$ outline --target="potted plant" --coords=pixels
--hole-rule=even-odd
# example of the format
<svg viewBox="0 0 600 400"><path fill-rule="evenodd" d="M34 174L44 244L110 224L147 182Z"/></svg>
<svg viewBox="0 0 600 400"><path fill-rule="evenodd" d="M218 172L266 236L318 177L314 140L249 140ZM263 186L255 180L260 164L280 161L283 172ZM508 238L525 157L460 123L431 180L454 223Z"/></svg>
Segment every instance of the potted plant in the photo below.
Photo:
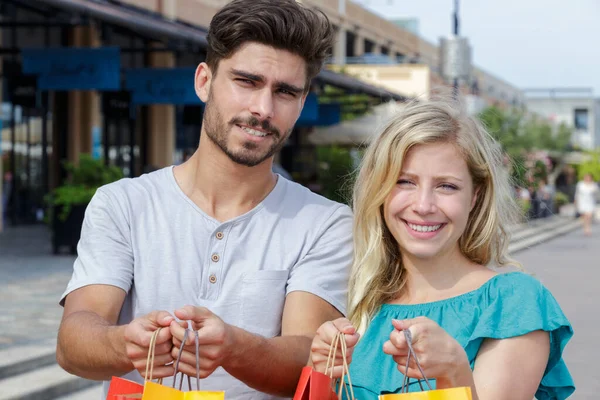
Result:
<svg viewBox="0 0 600 400"><path fill-rule="evenodd" d="M81 154L77 165L66 160L63 164L68 176L66 180L62 185L55 188L46 198L48 206L48 216L47 221L51 227L53 252L58 255L62 246L68 246L72 254L76 254L76 248L79 240L85 212L87 206L96 192L97 188L122 178L124 173L116 166L106 166L103 161L95 159L89 154Z"/></svg>

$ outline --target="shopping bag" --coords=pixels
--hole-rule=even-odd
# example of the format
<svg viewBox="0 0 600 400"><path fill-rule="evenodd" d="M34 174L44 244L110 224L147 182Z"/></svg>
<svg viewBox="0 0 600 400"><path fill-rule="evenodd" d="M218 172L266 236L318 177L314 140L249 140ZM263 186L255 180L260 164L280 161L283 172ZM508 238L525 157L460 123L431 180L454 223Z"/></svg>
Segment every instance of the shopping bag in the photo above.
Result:
<svg viewBox="0 0 600 400"><path fill-rule="evenodd" d="M342 391L345 388L349 398L354 399L353 393L350 395L344 381L344 377L348 376L348 365L346 359L346 353L347 349L343 333L338 333L331 344L326 365L325 373L316 372L312 367L307 366L303 368L293 400L336 400L341 399ZM340 343L343 360L343 374L339 382L332 378L334 364L338 343ZM334 389L337 383L339 384L340 390L337 395Z"/></svg>
<svg viewBox="0 0 600 400"><path fill-rule="evenodd" d="M141 394L143 393L144 385L139 383L118 377L112 377L109 387L106 400L124 400L128 399L141 398ZM153 368L154 352L157 338L162 328L158 328L153 334L150 340L149 348L150 350L147 357L146 368L144 377L144 381L152 380Z"/></svg>
<svg viewBox="0 0 600 400"><path fill-rule="evenodd" d="M440 389L427 391L406 393L402 394L394 394L380 395L378 400L472 400L471 387L457 387L459 388Z"/></svg>
<svg viewBox="0 0 600 400"><path fill-rule="evenodd" d="M433 390L432 387L424 373L417 358L412 346L412 336L410 330L404 330L403 332L406 339L409 350L406 365L407 371L408 369L411 357L413 357L425 383L430 390L428 391L424 391L420 378L418 382L421 388L422 392L408 392L409 378L405 376L403 384L399 394L388 394L379 396L379 400L472 400L471 387L461 387L445 389L439 389Z"/></svg>
<svg viewBox="0 0 600 400"><path fill-rule="evenodd" d="M126 400L123 398L118 398L120 397L130 395L138 394L142 395L144 387L145 386L139 383L128 380L118 377L112 377L109 387L107 396L106 400Z"/></svg>
<svg viewBox="0 0 600 400"><path fill-rule="evenodd" d="M175 369L173 377L173 383L172 387L165 386L161 383L157 383L150 381L145 382L143 393L142 400L224 400L225 396L223 391L200 391L199 362L199 349L198 332L195 330L196 362L196 381L197 391L182 392L181 388L183 383L183 376L181 377L179 389L174 388L177 381L178 369L179 363L183 352L183 348L187 340L189 331L186 329L177 359L175 363ZM191 383L188 376L189 386L191 390Z"/></svg>
<svg viewBox="0 0 600 400"><path fill-rule="evenodd" d="M333 391L331 378L328 375L315 371L310 365L303 368L293 400L338 400L337 394Z"/></svg>

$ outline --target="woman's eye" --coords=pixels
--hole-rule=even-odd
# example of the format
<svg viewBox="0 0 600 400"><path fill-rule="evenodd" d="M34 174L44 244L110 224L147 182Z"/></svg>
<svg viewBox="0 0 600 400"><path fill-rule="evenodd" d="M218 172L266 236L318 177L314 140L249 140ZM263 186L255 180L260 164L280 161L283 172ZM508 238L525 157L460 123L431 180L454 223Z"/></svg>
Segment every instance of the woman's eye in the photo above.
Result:
<svg viewBox="0 0 600 400"><path fill-rule="evenodd" d="M441 187L445 190L455 190L459 189L454 185L450 184L443 184L439 186Z"/></svg>

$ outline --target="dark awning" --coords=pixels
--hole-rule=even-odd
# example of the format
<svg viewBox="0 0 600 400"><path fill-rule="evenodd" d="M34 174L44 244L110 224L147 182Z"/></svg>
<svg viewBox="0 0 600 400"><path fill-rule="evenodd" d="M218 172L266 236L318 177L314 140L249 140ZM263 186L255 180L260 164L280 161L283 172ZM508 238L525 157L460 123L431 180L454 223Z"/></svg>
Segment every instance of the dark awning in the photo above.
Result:
<svg viewBox="0 0 600 400"><path fill-rule="evenodd" d="M205 48L207 45L206 32L199 28L193 27L180 22L174 21L117 4L101 0L37 0L38 3L44 3L53 7L62 9L94 18L129 29L150 38L158 40L173 40L190 43ZM317 76L317 80L346 90L363 93L386 100L392 99L402 101L407 99L403 96L368 84L349 76L331 71L324 70Z"/></svg>
<svg viewBox="0 0 600 400"><path fill-rule="evenodd" d="M202 47L207 47L206 35L203 31L169 19L152 15L121 5L100 0L36 0L40 3L44 3L53 7L62 9L94 18L119 26L129 29L147 37L159 40L176 40L193 43Z"/></svg>

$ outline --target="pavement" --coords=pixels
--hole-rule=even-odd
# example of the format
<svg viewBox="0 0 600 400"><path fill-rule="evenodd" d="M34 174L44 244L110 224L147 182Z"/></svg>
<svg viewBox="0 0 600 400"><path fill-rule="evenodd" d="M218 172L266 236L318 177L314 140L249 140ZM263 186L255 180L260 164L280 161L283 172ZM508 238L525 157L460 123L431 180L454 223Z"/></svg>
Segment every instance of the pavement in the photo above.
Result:
<svg viewBox="0 0 600 400"><path fill-rule="evenodd" d="M576 391L568 400L593 400L600 399L600 370L597 365L600 357L600 224L596 223L591 237L583 236L583 230L579 229L559 238L544 243L515 255L516 259L522 263L524 268L542 282L554 295L574 329L574 336L566 347L564 355L568 367L575 381Z"/></svg>
<svg viewBox="0 0 600 400"><path fill-rule="evenodd" d="M12 346L55 339L63 309L58 304L61 294L65 289L72 273L72 267L75 257L70 255L52 255L52 251L49 230L44 226L22 226L8 229L0 234L0 350Z"/></svg>

